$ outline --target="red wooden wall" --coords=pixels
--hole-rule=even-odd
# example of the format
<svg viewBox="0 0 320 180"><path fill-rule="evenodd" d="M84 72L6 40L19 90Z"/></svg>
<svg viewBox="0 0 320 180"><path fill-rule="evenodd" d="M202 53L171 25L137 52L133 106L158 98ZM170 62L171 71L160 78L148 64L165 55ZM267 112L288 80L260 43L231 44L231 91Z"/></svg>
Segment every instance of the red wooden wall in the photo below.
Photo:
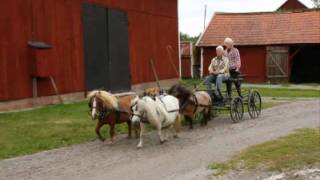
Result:
<svg viewBox="0 0 320 180"><path fill-rule="evenodd" d="M83 45L83 33L81 15L81 6L84 0L11 0L2 2L0 10L0 101L25 98L32 96L32 80L31 76L32 62L30 50L27 45L28 40L37 40L44 41L54 46L47 54L44 59L50 62L50 69L59 89L61 93L75 92L85 90L84 80ZM129 45L131 78L132 84L135 84L154 80L149 63L150 57L154 60L160 79L178 78L171 64L166 48L169 44L174 50L173 57L173 61L177 68L179 64L178 49L178 33L177 0L88 0L89 2L99 4L106 7L124 10L128 12L129 30ZM47 79L39 79L38 87L40 96L53 94L53 90Z"/></svg>
<svg viewBox="0 0 320 180"><path fill-rule="evenodd" d="M241 47L237 47L239 51L241 56L241 60L242 64L241 69L242 74L246 74L245 82L265 82L266 80L265 60L266 58L266 47L264 46L239 46ZM210 63L212 58L216 56L216 52L215 47L206 47L204 48L203 57L203 68L204 76L208 75L208 67Z"/></svg>
<svg viewBox="0 0 320 180"><path fill-rule="evenodd" d="M191 57L189 56L182 56L181 59L181 76L184 78L190 78L192 77L191 66Z"/></svg>

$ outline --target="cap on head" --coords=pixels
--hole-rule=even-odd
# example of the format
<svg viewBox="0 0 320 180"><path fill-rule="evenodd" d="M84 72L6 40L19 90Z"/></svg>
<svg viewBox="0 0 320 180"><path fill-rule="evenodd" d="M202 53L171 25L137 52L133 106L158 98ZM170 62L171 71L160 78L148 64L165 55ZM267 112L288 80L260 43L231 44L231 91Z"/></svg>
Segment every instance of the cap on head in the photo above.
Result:
<svg viewBox="0 0 320 180"><path fill-rule="evenodd" d="M225 37L224 44L227 45L233 45L234 43L234 42L231 38L227 37L226 39Z"/></svg>

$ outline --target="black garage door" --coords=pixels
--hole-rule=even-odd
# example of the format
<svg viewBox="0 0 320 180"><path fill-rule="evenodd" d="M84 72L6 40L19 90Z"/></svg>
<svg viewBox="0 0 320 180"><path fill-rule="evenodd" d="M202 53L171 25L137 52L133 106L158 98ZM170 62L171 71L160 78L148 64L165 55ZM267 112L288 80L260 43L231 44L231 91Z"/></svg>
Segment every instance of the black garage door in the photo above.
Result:
<svg viewBox="0 0 320 180"><path fill-rule="evenodd" d="M102 88L107 90L116 91L125 91L130 89L130 71L129 66L128 43L128 24L126 12L106 8L91 4L83 4L84 43L85 77L86 86L87 90L100 89Z"/></svg>

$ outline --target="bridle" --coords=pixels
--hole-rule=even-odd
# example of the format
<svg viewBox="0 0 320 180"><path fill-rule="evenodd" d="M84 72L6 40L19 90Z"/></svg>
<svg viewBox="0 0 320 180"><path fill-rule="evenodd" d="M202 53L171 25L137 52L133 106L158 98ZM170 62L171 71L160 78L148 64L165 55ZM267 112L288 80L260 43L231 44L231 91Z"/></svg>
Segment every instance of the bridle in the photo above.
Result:
<svg viewBox="0 0 320 180"><path fill-rule="evenodd" d="M91 113L94 108L96 112L97 113L95 113L97 117L98 120L100 121L104 119L112 112L115 110L108 110L108 109L103 107L103 110L101 111L99 111L97 107L98 107L97 104L98 103L94 103L92 106L91 103L89 103L90 111L89 109L88 113L91 117L92 115ZM97 98L95 95L93 98Z"/></svg>
<svg viewBox="0 0 320 180"><path fill-rule="evenodd" d="M131 119L135 116L139 118L141 122L145 123L149 122L146 120L146 112L141 113L143 114L138 114L134 113L134 107L137 106L138 102L137 100L135 103L131 105L130 110L131 108L131 112L130 115L131 113L131 118L129 119Z"/></svg>

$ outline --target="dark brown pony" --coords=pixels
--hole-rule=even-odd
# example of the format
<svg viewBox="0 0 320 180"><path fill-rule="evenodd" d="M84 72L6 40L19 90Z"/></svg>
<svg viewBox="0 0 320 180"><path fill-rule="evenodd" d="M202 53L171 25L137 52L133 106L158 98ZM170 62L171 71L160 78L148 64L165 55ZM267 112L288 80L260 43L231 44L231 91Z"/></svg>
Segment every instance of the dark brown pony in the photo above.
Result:
<svg viewBox="0 0 320 180"><path fill-rule="evenodd" d="M175 84L177 85L173 85L168 91L168 94L172 95L179 99L180 111L180 113L184 115L186 121L188 121L190 129L194 128L193 127L193 125L192 118L193 120L195 114L198 113L203 113L205 117L201 120L200 125L207 125L207 121L210 120L211 115L211 111L212 101L210 95L205 91L200 91L192 92L186 88L179 84Z"/></svg>
<svg viewBox="0 0 320 180"><path fill-rule="evenodd" d="M131 138L132 136L132 125L130 120L131 112L130 106L131 104L131 100L137 97L135 94L131 95L125 95L117 98L111 94L105 91L92 91L88 96L90 113L93 120L98 119L95 131L98 137L102 141L106 140L102 136L100 132L101 127L107 124L110 126L110 132L109 130L111 142L112 143L114 142L115 126L116 124L127 123L128 127L128 137ZM138 136L137 128L136 130L135 128L136 136Z"/></svg>

